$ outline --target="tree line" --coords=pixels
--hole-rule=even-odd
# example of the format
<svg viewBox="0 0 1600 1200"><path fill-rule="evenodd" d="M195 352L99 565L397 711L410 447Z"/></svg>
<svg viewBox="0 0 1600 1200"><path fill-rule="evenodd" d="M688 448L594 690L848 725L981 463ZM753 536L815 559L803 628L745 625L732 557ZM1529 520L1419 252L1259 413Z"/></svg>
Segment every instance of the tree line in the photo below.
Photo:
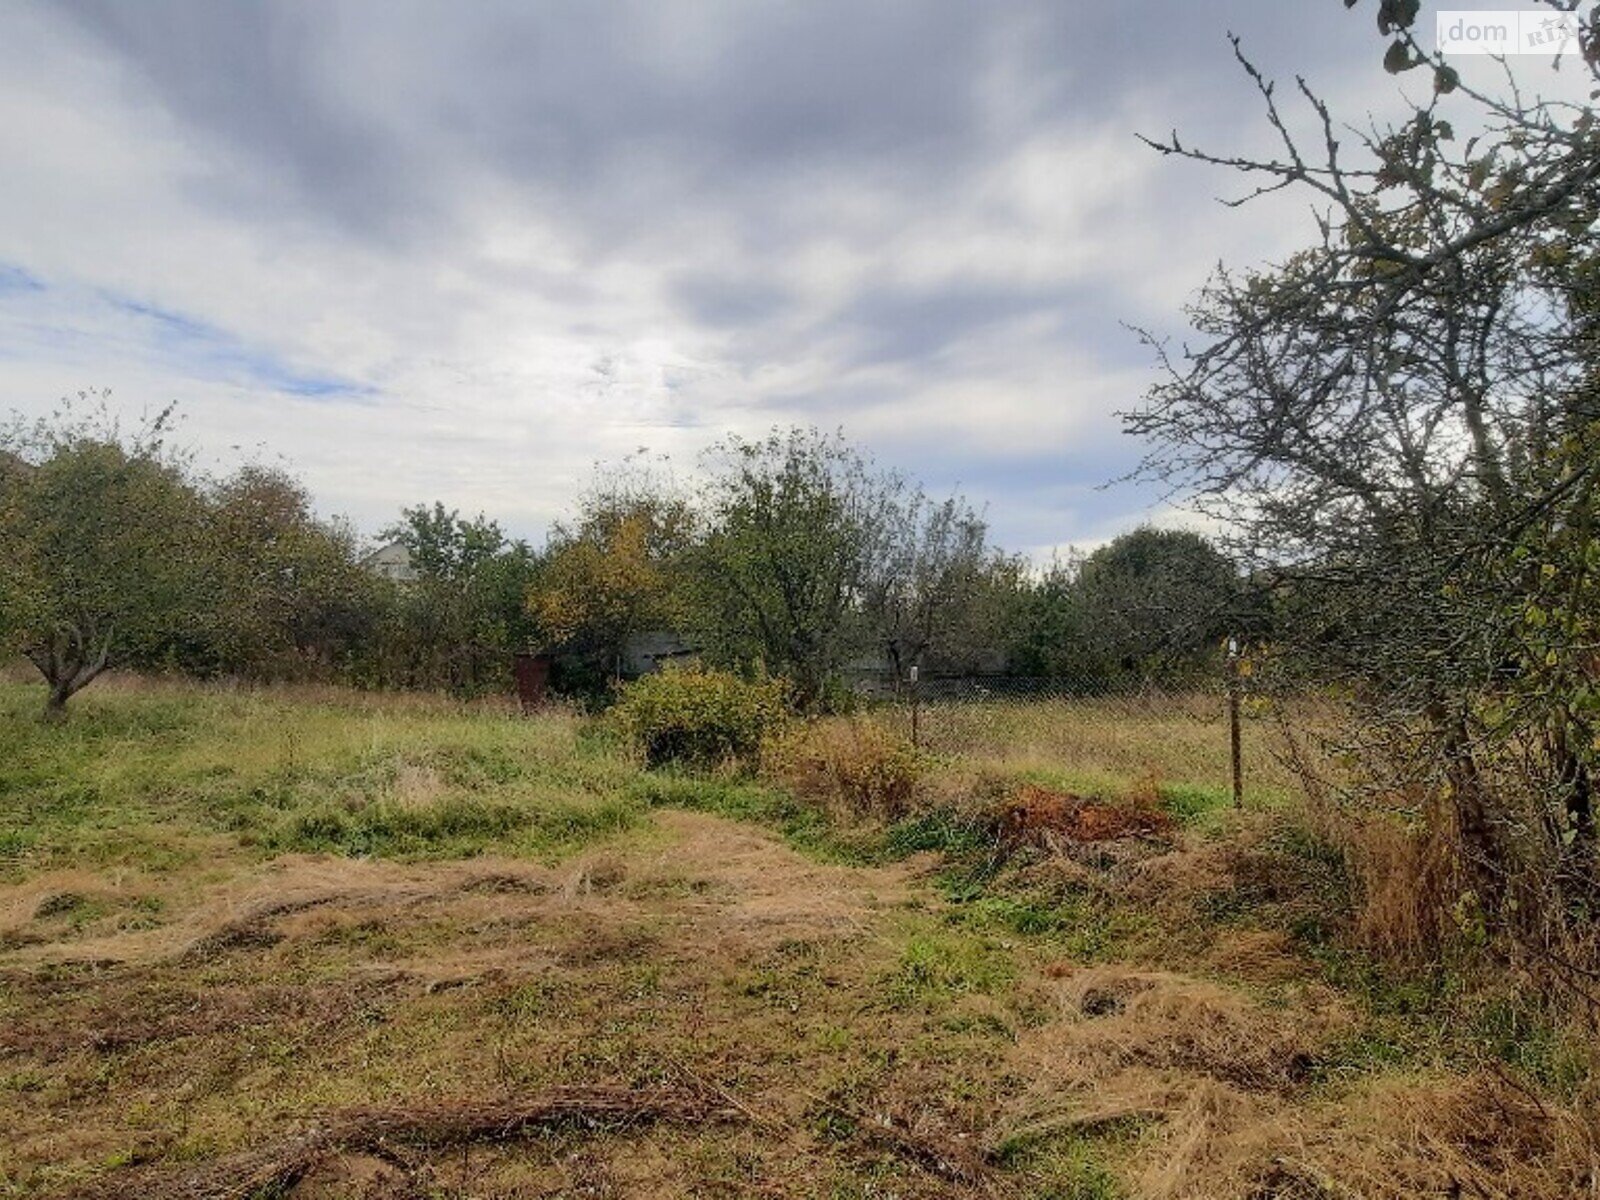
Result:
<svg viewBox="0 0 1600 1200"><path fill-rule="evenodd" d="M935 498L902 474L882 468L841 436L796 427L753 440L729 438L709 450L695 486L681 486L664 464L639 458L604 468L537 549L484 516L467 519L437 502L406 508L381 537L405 546L413 579L393 580L371 569L349 523L319 518L306 488L287 470L253 464L214 478L172 444L170 411L129 430L78 402L45 421L13 421L0 439L0 632L6 649L30 660L48 685L46 712L59 716L71 696L111 666L250 680L328 680L375 688L443 689L468 696L507 688L513 652L551 653L559 688L595 699L625 672L632 639L667 630L709 663L789 679L797 705L816 711L845 703L849 669L903 682L912 673L1045 675L1090 691L1152 677L1174 680L1204 668L1239 610L1244 589L1231 562L1198 535L1145 528L1039 573L993 544L984 516L960 495Z"/></svg>

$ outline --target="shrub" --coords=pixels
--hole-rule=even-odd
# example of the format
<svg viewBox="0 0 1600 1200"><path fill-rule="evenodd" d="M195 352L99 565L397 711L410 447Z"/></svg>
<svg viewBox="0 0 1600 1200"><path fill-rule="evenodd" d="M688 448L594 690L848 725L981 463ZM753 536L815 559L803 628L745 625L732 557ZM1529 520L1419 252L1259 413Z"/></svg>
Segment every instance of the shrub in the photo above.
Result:
<svg viewBox="0 0 1600 1200"><path fill-rule="evenodd" d="M749 681L729 673L700 668L666 670L625 684L611 717L642 752L651 767L672 763L703 766L753 758L765 739L777 733L787 719L786 682L780 679Z"/></svg>
<svg viewBox="0 0 1600 1200"><path fill-rule="evenodd" d="M871 721L862 719L830 719L812 722L768 744L762 760L767 773L801 798L857 816L869 816L892 821L906 815L916 795L921 771L919 757L909 741Z"/></svg>

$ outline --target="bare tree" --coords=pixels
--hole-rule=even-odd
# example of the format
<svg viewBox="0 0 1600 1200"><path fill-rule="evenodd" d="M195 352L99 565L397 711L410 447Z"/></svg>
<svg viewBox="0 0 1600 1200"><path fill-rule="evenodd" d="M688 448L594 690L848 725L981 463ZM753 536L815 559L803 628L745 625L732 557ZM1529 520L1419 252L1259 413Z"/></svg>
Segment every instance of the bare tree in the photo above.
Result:
<svg viewBox="0 0 1600 1200"><path fill-rule="evenodd" d="M985 654L999 645L998 612L994 600L996 577L1006 572L1009 562L989 544L986 524L964 499L953 496L941 502L930 501L920 489L904 489L879 525L880 544L870 552L862 601L873 642L881 649L897 682L932 657L950 666L980 667Z"/></svg>
<svg viewBox="0 0 1600 1200"><path fill-rule="evenodd" d="M1166 375L1125 423L1153 446L1145 469L1190 491L1233 529L1236 548L1279 589L1286 649L1322 677L1346 684L1365 716L1366 744L1405 776L1389 785L1434 787L1445 797L1471 897L1496 919L1529 865L1554 863L1568 904L1583 904L1595 887L1596 575L1600 558L1592 533L1600 455L1596 280L1600 257L1600 134L1588 105L1529 96L1509 70L1503 90L1479 91L1413 37L1417 0L1383 0L1379 26L1394 39L1384 65L1391 71L1431 70L1433 93L1395 124L1344 126L1303 78L1292 92L1318 132L1310 145L1295 136L1277 87L1233 44L1281 147L1277 158L1253 159L1203 151L1173 136L1150 144L1163 153L1239 172L1249 183L1237 204L1289 189L1314 201L1316 233L1303 251L1265 270L1218 270L1190 310L1200 343L1177 351L1151 337ZM1581 57L1593 70L1596 25L1585 21Z"/></svg>

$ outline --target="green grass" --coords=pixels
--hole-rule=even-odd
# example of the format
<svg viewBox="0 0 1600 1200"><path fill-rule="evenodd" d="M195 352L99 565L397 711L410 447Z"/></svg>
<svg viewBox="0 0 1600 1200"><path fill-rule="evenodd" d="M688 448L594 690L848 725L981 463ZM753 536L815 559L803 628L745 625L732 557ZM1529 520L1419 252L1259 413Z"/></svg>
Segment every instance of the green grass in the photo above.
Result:
<svg viewBox="0 0 1600 1200"><path fill-rule="evenodd" d="M863 866L905 855L887 848L884 830L868 827L853 830L833 824L819 808L800 802L781 789L747 777L728 774L701 775L672 767L643 772L627 786L627 795L649 807L681 808L763 825L779 833L789 845L818 860L842 865Z"/></svg>
<svg viewBox="0 0 1600 1200"><path fill-rule="evenodd" d="M945 929L914 933L905 943L899 963L882 981L883 994L891 1007L900 1008L931 1005L965 995L994 993L1005 988L1015 976L1015 967L1006 951L990 939L959 930Z"/></svg>
<svg viewBox="0 0 1600 1200"><path fill-rule="evenodd" d="M1198 695L1114 696L928 705L922 714L924 745L956 762L1013 775L1030 776L1043 785L1086 794L1117 795L1143 781L1229 796L1231 775L1230 746L1225 706L1220 696ZM1242 739L1246 803L1272 805L1298 793L1297 782L1280 759L1280 734L1271 720L1246 719ZM893 725L900 723L900 713L890 711L882 719Z"/></svg>
<svg viewBox="0 0 1600 1200"><path fill-rule="evenodd" d="M75 697L67 723L45 726L36 719L40 688L16 683L0 683L0 738L11 748L0 767L0 879L63 866L125 866L154 871L174 871L224 846L257 858L294 850L404 858L458 857L495 849L547 857L630 828L647 807L628 787L639 773L619 747L586 735L578 719L555 714L529 721L501 711L417 699L365 697L349 692L233 692L173 684L112 682Z"/></svg>

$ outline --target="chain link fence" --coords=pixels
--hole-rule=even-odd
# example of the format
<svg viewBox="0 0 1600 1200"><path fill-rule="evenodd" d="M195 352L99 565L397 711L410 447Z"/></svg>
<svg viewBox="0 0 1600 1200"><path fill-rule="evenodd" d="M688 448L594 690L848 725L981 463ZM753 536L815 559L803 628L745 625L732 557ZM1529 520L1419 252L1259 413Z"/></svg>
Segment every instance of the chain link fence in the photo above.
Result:
<svg viewBox="0 0 1600 1200"><path fill-rule="evenodd" d="M1113 688L1066 679L1001 676L927 677L868 689L868 710L930 755L1030 771L1082 788L1125 787L1138 781L1166 791L1189 789L1211 801L1267 800L1293 791L1299 784L1289 762L1287 728L1305 718L1293 700L1269 696L1230 662L1211 674L1176 684L1144 683Z"/></svg>

